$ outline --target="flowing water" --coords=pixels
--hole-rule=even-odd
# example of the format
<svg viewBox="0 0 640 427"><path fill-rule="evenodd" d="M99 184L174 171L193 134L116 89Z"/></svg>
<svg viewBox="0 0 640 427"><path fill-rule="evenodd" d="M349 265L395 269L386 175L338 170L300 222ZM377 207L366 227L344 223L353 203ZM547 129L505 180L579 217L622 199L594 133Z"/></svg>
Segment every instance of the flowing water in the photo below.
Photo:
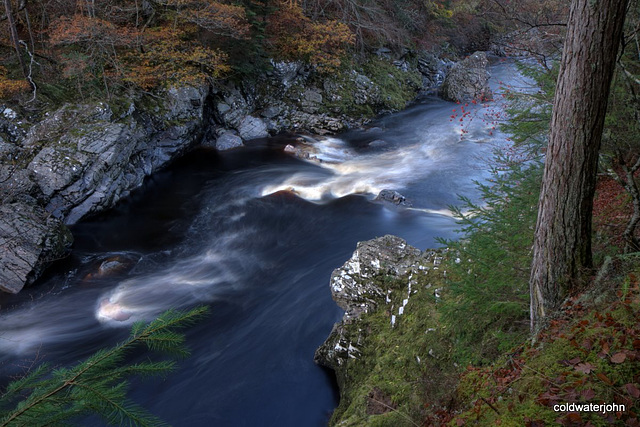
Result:
<svg viewBox="0 0 640 427"><path fill-rule="evenodd" d="M493 127L502 113L500 102L466 105L464 118L460 106L427 96L402 112L381 118L370 127L329 138L289 135L258 141L247 148L225 153L198 150L148 180L144 187L110 211L72 227L76 239L71 257L53 267L38 285L15 297L3 296L0 323L0 373L5 380L23 371L34 361L49 361L57 365L69 364L123 338L133 321L150 319L168 308L187 308L206 303L212 314L186 333L192 354L175 373L162 380L133 381L132 398L174 426L324 426L338 401L331 373L313 364L313 353L343 314L332 300L328 284L331 271L349 258L358 241L393 233L422 249L436 246L435 237L454 238L456 226L447 206L458 203L458 195L478 198L473 181L485 179L492 150L505 144L506 137ZM383 189L397 190L414 204L410 208L372 200ZM312 147L314 160L300 160L282 150L289 143ZM515 73L511 64L493 66L493 90Z"/></svg>

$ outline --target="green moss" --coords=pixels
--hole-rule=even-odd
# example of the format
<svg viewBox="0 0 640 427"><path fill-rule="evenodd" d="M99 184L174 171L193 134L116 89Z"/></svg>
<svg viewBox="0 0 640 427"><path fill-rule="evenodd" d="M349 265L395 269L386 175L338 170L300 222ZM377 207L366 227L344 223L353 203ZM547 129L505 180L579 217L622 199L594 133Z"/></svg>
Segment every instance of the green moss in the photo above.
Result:
<svg viewBox="0 0 640 427"><path fill-rule="evenodd" d="M422 79L421 75L415 68L411 71L403 71L386 60L376 57L372 58L363 65L363 71L380 89L380 99L382 107L386 110L396 111L405 108L407 103L413 100L422 86Z"/></svg>
<svg viewBox="0 0 640 427"><path fill-rule="evenodd" d="M338 72L331 77L336 86L336 98L325 101L325 112L338 113L369 118L381 111L397 111L406 107L407 103L413 100L422 86L422 76L413 66L410 71L403 71L385 59L374 56L366 59L360 63L346 62ZM366 76L372 83L373 90L368 91L358 86L353 70L357 70L359 74ZM367 94L370 98L364 103L355 98L358 92Z"/></svg>
<svg viewBox="0 0 640 427"><path fill-rule="evenodd" d="M640 300L635 270L627 271L627 279L636 284L630 284L628 293L619 300L586 308L578 304L565 306L564 316L554 320L535 345L527 345L501 358L489 367L478 369L470 368L463 376L458 388L458 398L465 410L450 423L455 426L460 421L473 421L475 425L486 426L499 425L524 425L530 421L539 421L549 425L565 421L568 414L552 410L555 404L572 403L621 403L627 405L627 409L617 421L622 422L640 410L640 404L625 387L632 385L637 388L637 374L640 370L640 361L637 357L637 337L640 332ZM581 412L579 424L610 425L612 421L595 412ZM610 289L624 288L624 280L609 283ZM624 353L627 358L615 358Z"/></svg>
<svg viewBox="0 0 640 427"><path fill-rule="evenodd" d="M390 291L390 303L380 306L372 312L363 315L355 326L361 336L360 356L355 359L350 359L342 372L346 378L339 406L334 413L330 424L344 426L355 425L389 426L422 425L425 414L425 402L435 403L452 388L445 386L456 378L457 371L450 358L451 347L445 330L440 326L438 308L434 294L434 288L443 286L443 276L437 269L412 275L411 295L402 315L398 316L398 310L408 293L408 277L392 280L388 277L380 276L373 279L380 288ZM370 392L378 388L390 401L393 409L386 413L377 415L367 413L367 408L371 401ZM395 326L391 325L391 314L397 315Z"/></svg>

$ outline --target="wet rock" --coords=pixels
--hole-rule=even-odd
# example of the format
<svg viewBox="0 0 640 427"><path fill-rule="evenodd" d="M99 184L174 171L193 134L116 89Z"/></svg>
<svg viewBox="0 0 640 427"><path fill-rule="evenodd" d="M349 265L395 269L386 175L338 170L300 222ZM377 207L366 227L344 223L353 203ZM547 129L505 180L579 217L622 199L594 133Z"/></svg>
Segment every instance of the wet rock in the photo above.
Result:
<svg viewBox="0 0 640 427"><path fill-rule="evenodd" d="M264 138L269 136L269 135L265 122L259 118L251 116L246 116L240 123L238 126L238 132L242 140L246 141L259 138Z"/></svg>
<svg viewBox="0 0 640 427"><path fill-rule="evenodd" d="M118 254L99 260L93 264L90 271L86 273L83 279L85 281L104 278L124 273L130 270L140 258L138 255L126 254Z"/></svg>
<svg viewBox="0 0 640 427"><path fill-rule="evenodd" d="M307 89L303 94L301 101L301 106L303 111L307 113L314 113L318 112L322 103L323 99L322 95L316 90L312 89Z"/></svg>
<svg viewBox="0 0 640 427"><path fill-rule="evenodd" d="M11 293L16 293L36 279L42 272L49 262L63 257L72 241L71 235L67 228L58 220L49 216L47 212L39 206L22 202L0 204L0 290Z"/></svg>
<svg viewBox="0 0 640 427"><path fill-rule="evenodd" d="M374 200L379 201L387 202L391 203L395 205L400 205L409 207L413 204L405 198L405 196L394 190L384 189L378 194Z"/></svg>
<svg viewBox="0 0 640 427"><path fill-rule="evenodd" d="M307 142L300 138L295 145L287 144L284 148L284 152L285 152L303 160L308 160L315 159L315 156L318 154L318 150L311 144Z"/></svg>
<svg viewBox="0 0 640 427"><path fill-rule="evenodd" d="M131 318L132 314L119 304L111 302L107 299L103 299L100 303L98 310L97 315L98 320L103 321L115 321L122 322L127 320Z"/></svg>
<svg viewBox="0 0 640 427"><path fill-rule="evenodd" d="M487 70L488 60L485 52L476 52L467 58L459 62L452 67L444 81L441 90L441 94L444 99L457 102L466 100L477 99L490 99L492 94L488 84L489 78L489 73Z"/></svg>
<svg viewBox="0 0 640 427"><path fill-rule="evenodd" d="M230 131L226 131L220 135L217 139L215 143L215 148L220 151L231 150L229 149L237 148L243 146L242 139L234 133Z"/></svg>

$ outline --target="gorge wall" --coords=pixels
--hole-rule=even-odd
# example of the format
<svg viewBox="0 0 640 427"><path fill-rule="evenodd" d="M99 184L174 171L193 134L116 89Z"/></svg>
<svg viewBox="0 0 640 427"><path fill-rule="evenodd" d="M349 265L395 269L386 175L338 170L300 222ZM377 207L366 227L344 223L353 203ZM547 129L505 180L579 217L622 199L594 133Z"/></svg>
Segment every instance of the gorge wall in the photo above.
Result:
<svg viewBox="0 0 640 427"><path fill-rule="evenodd" d="M137 94L107 101L78 104L68 104L39 116L28 117L7 106L0 106L0 192L2 215L0 219L0 290L15 293L35 280L50 262L63 257L73 239L66 226L109 208L142 184L145 178L196 146L225 150L241 146L247 141L289 130L319 134L334 133L352 127L361 126L376 113L401 109L420 92L434 91L443 81L452 63L425 52L418 54L406 52L395 57L388 51L382 50L366 60L361 67L333 75L320 75L303 63L272 63L272 69L256 81L204 83L196 87L171 88L160 94Z"/></svg>

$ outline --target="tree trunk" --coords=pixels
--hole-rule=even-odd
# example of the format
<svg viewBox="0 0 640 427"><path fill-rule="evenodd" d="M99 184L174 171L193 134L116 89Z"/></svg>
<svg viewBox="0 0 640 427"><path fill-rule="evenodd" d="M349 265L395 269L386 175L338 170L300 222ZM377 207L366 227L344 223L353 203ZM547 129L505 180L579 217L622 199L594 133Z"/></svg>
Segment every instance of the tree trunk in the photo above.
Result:
<svg viewBox="0 0 640 427"><path fill-rule="evenodd" d="M27 75L25 64L23 60L19 43L19 39L16 25L12 9L11 0L4 0L5 9L7 20L9 27L11 39L13 45L23 74L26 79Z"/></svg>
<svg viewBox="0 0 640 427"><path fill-rule="evenodd" d="M546 158L533 251L533 260L530 280L531 302L530 312L532 329L552 310L558 306L592 265L591 248L591 226L598 157L610 85L622 32L626 8L629 0L574 0L571 7L560 71L556 89L549 141Z"/></svg>

